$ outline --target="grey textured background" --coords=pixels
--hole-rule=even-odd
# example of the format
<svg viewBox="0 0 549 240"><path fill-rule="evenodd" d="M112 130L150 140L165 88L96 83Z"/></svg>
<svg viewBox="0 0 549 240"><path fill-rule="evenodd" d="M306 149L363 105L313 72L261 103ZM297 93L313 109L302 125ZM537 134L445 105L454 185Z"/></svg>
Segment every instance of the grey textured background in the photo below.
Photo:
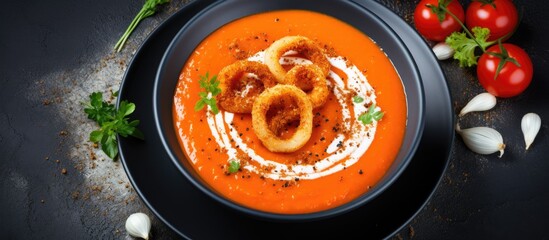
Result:
<svg viewBox="0 0 549 240"><path fill-rule="evenodd" d="M0 204L0 236L4 239L130 239L123 226L128 215L141 210L153 218L153 239L177 239L176 235L150 213L131 187L120 163L111 161L87 141L87 134L96 127L82 112L82 103L92 91L103 91L107 94L118 89L125 70L138 47L155 27L185 5L185 1L174 1L160 8L160 12L140 24L121 53L113 53L113 46L142 5L144 1L108 0L52 1L23 0L6 2L0 10ZM548 21L546 17L549 7L546 1L515 1L523 10L523 18L517 33L509 41L525 48L532 58L535 68L533 83L526 92L515 98L499 100L497 106L489 112L468 115L459 121L463 127L490 126L500 130L507 144L505 156L500 159L495 155L481 156L467 150L458 135L454 144L449 166L441 183L424 209L393 238L398 239L548 239L549 191L549 153L548 124L549 114L547 92L549 88L548 73L549 48L546 44L549 37ZM455 61L441 61L451 92L455 110L459 111L471 97L483 91L477 82L473 69L461 69ZM537 112L542 117L542 128L533 146L527 153L524 149L519 119L527 112ZM379 0L412 25L413 9L418 1ZM470 1L460 1L465 7Z"/></svg>

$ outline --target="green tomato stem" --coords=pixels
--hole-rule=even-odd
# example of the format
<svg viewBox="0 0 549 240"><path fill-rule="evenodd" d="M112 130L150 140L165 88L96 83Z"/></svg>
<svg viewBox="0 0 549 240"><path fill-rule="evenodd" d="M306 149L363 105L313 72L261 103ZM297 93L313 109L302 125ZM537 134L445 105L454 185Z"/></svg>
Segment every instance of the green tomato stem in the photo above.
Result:
<svg viewBox="0 0 549 240"><path fill-rule="evenodd" d="M485 47L484 47L479 43L475 37L463 23L463 22L460 21L459 18L445 7L441 7L441 9L448 14L456 21L458 22L458 23L463 29L466 33L481 49L484 54L486 51Z"/></svg>
<svg viewBox="0 0 549 240"><path fill-rule="evenodd" d="M496 7L494 3L494 0L473 0L480 3L483 5L483 6L487 4L492 6L495 10Z"/></svg>

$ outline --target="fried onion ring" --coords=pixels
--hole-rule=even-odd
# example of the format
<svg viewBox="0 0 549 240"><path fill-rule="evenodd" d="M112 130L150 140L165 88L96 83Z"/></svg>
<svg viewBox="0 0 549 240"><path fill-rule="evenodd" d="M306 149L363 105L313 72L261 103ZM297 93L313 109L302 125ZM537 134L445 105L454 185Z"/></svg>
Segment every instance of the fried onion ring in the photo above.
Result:
<svg viewBox="0 0 549 240"><path fill-rule="evenodd" d="M251 113L256 97L266 89L276 85L277 81L269 70L267 66L261 63L250 61L242 60L234 63L223 68L218 74L219 86L221 93L217 96L217 100L220 107L229 112L238 113ZM244 74L249 73L256 75L252 77Z"/></svg>
<svg viewBox="0 0 549 240"><path fill-rule="evenodd" d="M292 68L286 75L283 81L284 84L290 84L295 85L299 87L298 82L306 81L300 85L306 84L307 82L312 84L313 87L311 91L307 93L307 95L312 104L313 108L317 108L325 104L329 94L329 90L326 82L326 78L321 69L316 65L312 64L310 65L299 65ZM302 88L304 91L306 90Z"/></svg>
<svg viewBox="0 0 549 240"><path fill-rule="evenodd" d="M324 54L322 49L318 47L314 41L302 36L286 36L272 43L265 51L265 63L279 82L283 81L286 74L286 71L280 63L280 58L287 52L291 50L296 51L320 67L324 75L327 76L330 69L330 63Z"/></svg>
<svg viewBox="0 0 549 240"><path fill-rule="evenodd" d="M270 130L277 136L281 136L282 132L288 129L291 125L295 124L299 124L300 114L298 106L292 105L285 105L287 106L282 106L278 108L273 109L273 105L267 113L267 122Z"/></svg>
<svg viewBox="0 0 549 240"><path fill-rule="evenodd" d="M257 97L253 105L252 116L252 124L254 131L265 147L272 152L294 152L305 145L310 138L312 133L312 122L313 118L312 105L307 96L303 91L295 86L280 84L267 89ZM291 137L284 139L278 136L270 130L267 120L267 113L272 105L278 104L280 106L288 105L287 100L295 101L300 113L299 124L295 132Z"/></svg>

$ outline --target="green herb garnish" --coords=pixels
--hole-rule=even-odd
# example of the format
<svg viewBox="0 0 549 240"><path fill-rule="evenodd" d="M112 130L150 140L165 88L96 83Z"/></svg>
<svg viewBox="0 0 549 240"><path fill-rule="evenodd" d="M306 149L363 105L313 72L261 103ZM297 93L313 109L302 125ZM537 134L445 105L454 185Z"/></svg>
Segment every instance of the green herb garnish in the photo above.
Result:
<svg viewBox="0 0 549 240"><path fill-rule="evenodd" d="M138 24L144 19L152 15L156 12L156 6L160 4L168 3L170 0L146 0L145 4L144 5L140 11L132 21L123 35L116 44L114 48L118 52L120 52L124 45L127 40Z"/></svg>
<svg viewBox="0 0 549 240"><path fill-rule="evenodd" d="M475 53L475 51L479 46L483 53L486 48L495 43L486 41L490 35L490 31L488 28L474 27L472 30L472 35L474 38L469 38L467 33L461 32L455 32L446 38L446 42L449 46L455 50L454 59L458 60L461 67L471 67L477 64L478 57Z"/></svg>
<svg viewBox="0 0 549 240"><path fill-rule="evenodd" d="M374 121L372 120L379 121L384 116L384 112L378 111L376 111L376 104L374 103L369 107L368 111L362 114L358 117L358 120L362 122L362 123L366 125L371 123Z"/></svg>
<svg viewBox="0 0 549 240"><path fill-rule="evenodd" d="M236 173L240 168L240 162L239 162L235 160L230 160L229 163L229 167L228 169L229 173Z"/></svg>
<svg viewBox="0 0 549 240"><path fill-rule="evenodd" d="M218 114L219 110L217 106L215 96L222 92L219 86L220 82L217 79L217 75L212 76L214 77L209 78L209 73L207 72L204 76L200 76L199 84L201 88L206 91L199 92L199 99L194 107L195 111L199 111L205 107L207 104L211 109L214 114Z"/></svg>
<svg viewBox="0 0 549 240"><path fill-rule="evenodd" d="M140 121L138 120L129 121L127 116L134 112L136 107L134 103L130 103L126 101L121 101L117 111L114 105L103 100L102 92L94 92L89 96L90 102L84 107L84 112L88 114L88 118L97 122L101 129L90 132L89 140L100 145L104 153L112 159L115 159L118 154L118 149L117 134L123 137L132 136L142 140L144 139L143 133L136 128Z"/></svg>
<svg viewBox="0 0 549 240"><path fill-rule="evenodd" d="M364 100L365 99L361 97L357 95L358 96L354 96L353 98L353 102L356 103L362 103Z"/></svg>
<svg viewBox="0 0 549 240"><path fill-rule="evenodd" d="M98 92L94 92L89 96L90 100L89 104L87 106L84 110L88 115L88 118L95 121L101 126L104 122L109 121L109 117L115 114L116 110L114 105L103 101L102 93Z"/></svg>

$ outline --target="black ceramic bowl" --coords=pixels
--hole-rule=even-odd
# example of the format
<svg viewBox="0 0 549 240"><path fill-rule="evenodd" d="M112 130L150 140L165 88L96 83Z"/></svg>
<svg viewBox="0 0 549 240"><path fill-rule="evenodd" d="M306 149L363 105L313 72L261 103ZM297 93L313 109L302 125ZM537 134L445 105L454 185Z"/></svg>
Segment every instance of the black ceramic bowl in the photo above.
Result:
<svg viewBox="0 0 549 240"><path fill-rule="evenodd" d="M201 191L218 202L234 210L256 218L275 221L306 221L324 219L351 211L369 202L380 194L398 178L411 160L418 146L423 130L424 98L423 89L419 73L410 53L399 37L375 14L351 1L317 0L287 0L267 1L245 0L218 1L198 14L181 29L172 41L165 53L158 69L153 96L153 103L156 125L163 144L168 154L175 165L188 180ZM224 25L239 18L268 11L286 9L299 9L319 12L336 18L353 26L373 39L384 51L391 60L399 74L405 89L408 111L408 116L405 137L399 152L394 162L380 181L367 192L349 203L328 210L305 214L278 214L259 211L238 204L224 197L206 184L195 171L180 148L174 127L172 111L173 107L173 98L181 70L188 58L204 38Z"/></svg>

